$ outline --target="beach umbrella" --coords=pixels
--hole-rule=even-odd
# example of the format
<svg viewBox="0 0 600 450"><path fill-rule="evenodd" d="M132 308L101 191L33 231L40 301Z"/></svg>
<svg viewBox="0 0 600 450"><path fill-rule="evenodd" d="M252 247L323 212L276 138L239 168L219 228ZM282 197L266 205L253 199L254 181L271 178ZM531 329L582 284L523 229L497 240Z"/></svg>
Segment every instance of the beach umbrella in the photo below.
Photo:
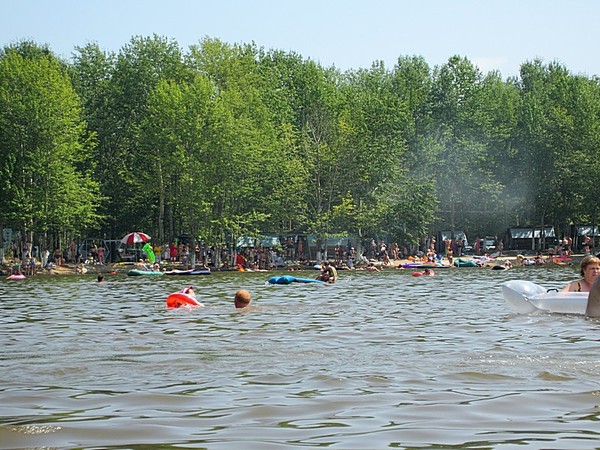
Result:
<svg viewBox="0 0 600 450"><path fill-rule="evenodd" d="M127 245L137 243L146 242L150 240L151 238L150 236L144 233L140 232L132 232L123 237L121 240L122 243Z"/></svg>

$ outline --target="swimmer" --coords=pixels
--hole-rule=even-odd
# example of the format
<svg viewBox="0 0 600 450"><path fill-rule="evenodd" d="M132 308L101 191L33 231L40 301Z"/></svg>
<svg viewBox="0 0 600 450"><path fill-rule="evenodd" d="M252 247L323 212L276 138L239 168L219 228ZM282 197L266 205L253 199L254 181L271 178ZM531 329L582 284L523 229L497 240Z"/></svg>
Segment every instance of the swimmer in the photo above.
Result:
<svg viewBox="0 0 600 450"><path fill-rule="evenodd" d="M234 298L234 304L236 308L241 309L245 308L249 306L251 301L251 294L246 290L241 289L237 291Z"/></svg>
<svg viewBox="0 0 600 450"><path fill-rule="evenodd" d="M329 261L324 261L322 265L321 272L317 279L317 280L324 281L330 283L334 283L337 279L338 274L336 268L331 265Z"/></svg>
<svg viewBox="0 0 600 450"><path fill-rule="evenodd" d="M367 271L372 272L380 272L380 271L375 265L373 262L370 262L368 266L366 268Z"/></svg>
<svg viewBox="0 0 600 450"><path fill-rule="evenodd" d="M97 282L99 283L103 283L104 281L104 276L100 274L97 277Z"/></svg>
<svg viewBox="0 0 600 450"><path fill-rule="evenodd" d="M581 279L573 281L566 285L562 290L562 292L590 292L593 284L600 274L600 260L597 256L588 255L581 260L580 269Z"/></svg>
<svg viewBox="0 0 600 450"><path fill-rule="evenodd" d="M169 295L166 300L167 308L194 307L204 307L203 304L196 300L196 295L191 285L185 288L184 288L176 293Z"/></svg>
<svg viewBox="0 0 600 450"><path fill-rule="evenodd" d="M180 292L189 296L195 299L196 299L196 295L194 291L193 286L190 285L190 286L183 289Z"/></svg>

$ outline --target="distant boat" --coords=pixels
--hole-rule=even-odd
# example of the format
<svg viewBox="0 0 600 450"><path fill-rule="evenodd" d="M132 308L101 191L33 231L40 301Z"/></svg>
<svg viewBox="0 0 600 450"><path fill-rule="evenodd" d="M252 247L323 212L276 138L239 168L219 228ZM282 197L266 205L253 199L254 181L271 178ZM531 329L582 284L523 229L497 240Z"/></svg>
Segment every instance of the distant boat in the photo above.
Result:
<svg viewBox="0 0 600 450"><path fill-rule="evenodd" d="M543 287L529 281L519 280L510 280L502 285L502 291L504 299L514 313L521 314L546 313L578 314L585 315L587 307L589 292L572 292L548 291Z"/></svg>

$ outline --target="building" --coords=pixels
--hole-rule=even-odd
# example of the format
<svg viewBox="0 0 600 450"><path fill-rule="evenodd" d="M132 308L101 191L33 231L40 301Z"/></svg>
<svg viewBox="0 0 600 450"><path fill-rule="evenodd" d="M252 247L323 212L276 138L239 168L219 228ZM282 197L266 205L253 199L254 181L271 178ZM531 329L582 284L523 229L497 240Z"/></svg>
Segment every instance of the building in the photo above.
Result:
<svg viewBox="0 0 600 450"><path fill-rule="evenodd" d="M536 251L542 249L542 243L544 243L544 249L556 245L558 241L555 234L554 227L543 227L543 231L541 227L528 227L520 228L508 228L506 236L507 250L532 250Z"/></svg>

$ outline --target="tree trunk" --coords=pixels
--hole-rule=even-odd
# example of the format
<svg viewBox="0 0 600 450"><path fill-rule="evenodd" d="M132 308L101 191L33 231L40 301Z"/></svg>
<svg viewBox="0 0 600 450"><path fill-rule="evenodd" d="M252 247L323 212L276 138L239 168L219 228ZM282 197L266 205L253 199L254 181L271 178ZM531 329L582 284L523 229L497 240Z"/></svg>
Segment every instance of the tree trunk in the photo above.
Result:
<svg viewBox="0 0 600 450"><path fill-rule="evenodd" d="M163 178L161 161L158 158L157 169L158 173L159 201L159 206L158 229L158 239L161 246L165 244L164 233L165 205L164 179Z"/></svg>

